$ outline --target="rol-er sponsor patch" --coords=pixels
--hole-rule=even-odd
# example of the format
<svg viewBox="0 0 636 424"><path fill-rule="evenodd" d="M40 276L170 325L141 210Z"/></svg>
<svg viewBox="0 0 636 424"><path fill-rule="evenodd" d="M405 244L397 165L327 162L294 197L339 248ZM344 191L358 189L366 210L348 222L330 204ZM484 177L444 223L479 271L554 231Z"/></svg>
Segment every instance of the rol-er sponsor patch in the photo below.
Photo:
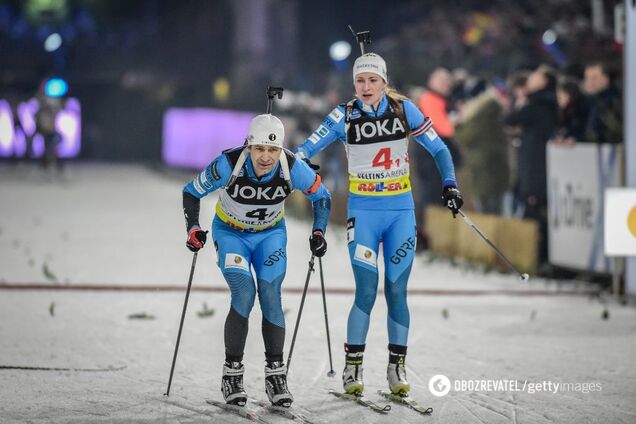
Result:
<svg viewBox="0 0 636 424"><path fill-rule="evenodd" d="M314 144L318 142L320 139L320 138L316 133L312 133L309 137L308 139Z"/></svg>

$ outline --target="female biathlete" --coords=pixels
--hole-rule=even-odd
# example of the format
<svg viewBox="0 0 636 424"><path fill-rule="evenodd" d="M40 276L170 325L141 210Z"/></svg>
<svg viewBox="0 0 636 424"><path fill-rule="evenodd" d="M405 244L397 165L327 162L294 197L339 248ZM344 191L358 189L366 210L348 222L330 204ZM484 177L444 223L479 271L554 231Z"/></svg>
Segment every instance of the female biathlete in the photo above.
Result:
<svg viewBox="0 0 636 424"><path fill-rule="evenodd" d="M308 159L321 151L336 140L341 140L345 146L348 160L349 186L347 238L356 287L354 303L348 317L347 337L343 385L346 393L361 395L363 390L362 364L371 311L376 298L378 279L377 259L380 242L383 246L385 269L384 289L388 310L389 361L387 371L387 379L392 394L406 397L410 390L405 371L409 324L409 312L407 304L407 285L416 246L415 219L409 172L408 139L409 134L432 155L443 180L442 197L455 216L463 202L457 184L451 155L445 144L434 131L431 120L424 117L412 102L387 87L387 73L385 61L378 54L368 53L357 58L352 69L356 98L335 108L297 150L297 158Z"/></svg>
<svg viewBox="0 0 636 424"><path fill-rule="evenodd" d="M225 362L223 366L222 391L226 403L245 405L247 398L243 385L244 367L242 363L248 328L248 320L257 292L262 313L262 332L265 348L265 389L271 404L288 407L294 400L288 389L283 354L285 334L285 322L281 302L281 287L286 271L286 230L284 216L284 202L294 188L301 190L313 203L313 229L310 239L310 249L318 258L325 254L327 246L324 236L330 210L330 195L317 174L302 160L297 160L290 151L283 149L284 127L278 118L270 114L256 116L251 122L245 146L227 150L183 188L183 204L188 234L186 245L191 251L198 251L206 243L206 232L199 227L200 198L221 188L212 227L212 235L217 253L218 264L231 291L231 306L225 322L224 336L225 346ZM252 275L252 266L256 277L256 285Z"/></svg>

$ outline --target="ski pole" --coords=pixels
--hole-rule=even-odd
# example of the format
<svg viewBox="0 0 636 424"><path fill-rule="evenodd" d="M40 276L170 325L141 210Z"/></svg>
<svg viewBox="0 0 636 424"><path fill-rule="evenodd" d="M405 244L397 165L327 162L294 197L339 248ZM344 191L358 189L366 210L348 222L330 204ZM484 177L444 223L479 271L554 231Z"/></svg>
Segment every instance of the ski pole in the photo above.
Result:
<svg viewBox="0 0 636 424"><path fill-rule="evenodd" d="M291 344L287 360L287 374L289 371L289 369L296 338L302 312L311 275L314 270L314 261L315 255L312 254L310 261L305 284L301 299L300 305L294 330Z"/></svg>
<svg viewBox="0 0 636 424"><path fill-rule="evenodd" d="M364 55L366 50L365 45L366 45L371 43L371 35L370 31L366 31L358 32L354 31L354 30L351 25L347 25L359 44L360 50L361 50L361 54Z"/></svg>
<svg viewBox="0 0 636 424"><path fill-rule="evenodd" d="M170 372L169 380L166 393L163 395L169 396L172 379L179 347L185 315L190 291L194 273L198 251L193 254L193 256L191 268L184 303L180 322L177 339Z"/></svg>
<svg viewBox="0 0 636 424"><path fill-rule="evenodd" d="M465 222L474 229L481 238L495 251L499 257L503 259L514 272L518 274L520 280L525 281L529 280L529 275L526 273L520 273L519 271L503 253L487 238L473 222L473 221L460 210L457 211L462 217Z"/></svg>
<svg viewBox="0 0 636 424"><path fill-rule="evenodd" d="M284 89L281 87L274 87L268 86L266 93L268 98L267 109L267 114L271 114L274 100L275 97L278 97L278 99L282 99L282 97Z"/></svg>
<svg viewBox="0 0 636 424"><path fill-rule="evenodd" d="M321 257L319 257L319 263L320 275L321 287L323 303L325 322L328 348L330 369L328 373L328 377L334 377L336 374L333 368L332 355L330 340L330 335L327 310L325 290L322 262Z"/></svg>

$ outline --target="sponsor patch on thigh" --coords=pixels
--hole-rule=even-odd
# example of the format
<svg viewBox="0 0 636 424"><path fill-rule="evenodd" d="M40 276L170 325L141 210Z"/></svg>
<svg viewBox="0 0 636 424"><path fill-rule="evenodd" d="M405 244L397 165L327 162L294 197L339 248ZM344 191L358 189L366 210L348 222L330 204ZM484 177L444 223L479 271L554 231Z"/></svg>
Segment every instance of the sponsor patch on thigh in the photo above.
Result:
<svg viewBox="0 0 636 424"><path fill-rule="evenodd" d="M230 253L225 254L224 269L232 268L235 269L241 269L249 272L249 264L247 260L243 256L236 254Z"/></svg>
<svg viewBox="0 0 636 424"><path fill-rule="evenodd" d="M370 265L374 267L377 267L376 263L377 259L377 253L372 250L372 249L361 244L357 244L355 249L354 258L355 259Z"/></svg>

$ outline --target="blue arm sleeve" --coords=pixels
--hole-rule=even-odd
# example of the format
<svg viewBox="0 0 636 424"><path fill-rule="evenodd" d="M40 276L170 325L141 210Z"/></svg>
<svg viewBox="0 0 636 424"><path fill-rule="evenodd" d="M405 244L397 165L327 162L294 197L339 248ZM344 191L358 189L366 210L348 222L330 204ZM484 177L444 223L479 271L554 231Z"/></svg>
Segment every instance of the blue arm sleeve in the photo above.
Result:
<svg viewBox="0 0 636 424"><path fill-rule="evenodd" d="M410 100L404 100L403 102L405 117L414 135L413 137L417 143L424 147L431 155L435 161L437 167L442 179L444 187L451 185L457 187L454 166L451 154L443 140L436 133L432 126L427 130L417 135L419 129L425 129L428 125L425 121L425 117L417 107Z"/></svg>
<svg viewBox="0 0 636 424"><path fill-rule="evenodd" d="M345 112L343 107L337 105L328 116L327 115L319 127L297 148L296 155L299 159L306 158L310 158L317 154L338 139L345 140L344 127L344 120Z"/></svg>
<svg viewBox="0 0 636 424"><path fill-rule="evenodd" d="M313 214L314 221L313 226L313 230L319 230L326 234L326 229L330 213L331 201L331 197L326 197L312 202Z"/></svg>
<svg viewBox="0 0 636 424"><path fill-rule="evenodd" d="M218 157L203 170L200 174L183 187L183 192L186 192L199 199L207 195L224 186L227 182L232 172L230 164L224 154Z"/></svg>
<svg viewBox="0 0 636 424"><path fill-rule="evenodd" d="M313 229L322 231L325 234L330 212L331 200L330 193L321 181L319 176L302 160L296 160L290 172L291 181L294 187L302 191L305 196L312 201L314 223L313 221Z"/></svg>
<svg viewBox="0 0 636 424"><path fill-rule="evenodd" d="M438 151L434 157L435 162L439 172L442 177L442 187L451 186L458 187L458 184L456 180L455 175L454 166L450 151L449 151L447 147Z"/></svg>

